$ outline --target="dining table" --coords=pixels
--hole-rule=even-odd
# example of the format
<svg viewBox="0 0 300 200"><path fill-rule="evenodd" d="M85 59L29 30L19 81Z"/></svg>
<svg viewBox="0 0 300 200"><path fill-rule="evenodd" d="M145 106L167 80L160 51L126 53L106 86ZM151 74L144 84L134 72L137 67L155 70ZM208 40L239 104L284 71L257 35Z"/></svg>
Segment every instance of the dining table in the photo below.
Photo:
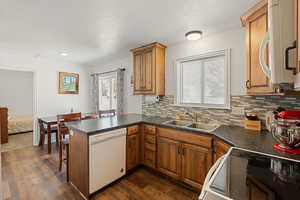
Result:
<svg viewBox="0 0 300 200"><path fill-rule="evenodd" d="M48 141L51 141L51 135L53 126L54 128L57 127L57 116L48 116L46 117L41 117L39 118L43 124L45 124L47 128L47 133ZM88 119L92 116L94 116L97 114L91 113L82 113L82 120ZM51 142L47 142L48 150L48 152L50 155L52 150L51 146ZM57 136L56 139L57 141Z"/></svg>

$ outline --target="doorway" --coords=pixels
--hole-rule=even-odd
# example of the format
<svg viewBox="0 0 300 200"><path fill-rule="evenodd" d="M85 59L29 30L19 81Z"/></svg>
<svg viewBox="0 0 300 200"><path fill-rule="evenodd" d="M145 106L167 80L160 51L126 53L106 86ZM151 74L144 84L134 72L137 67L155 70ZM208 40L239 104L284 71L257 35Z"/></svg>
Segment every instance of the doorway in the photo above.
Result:
<svg viewBox="0 0 300 200"><path fill-rule="evenodd" d="M33 146L34 115L34 91L34 72L30 71L22 71L6 69L0 69L0 107L6 108L7 112L7 126L8 142L1 145L1 152L12 151L28 147Z"/></svg>

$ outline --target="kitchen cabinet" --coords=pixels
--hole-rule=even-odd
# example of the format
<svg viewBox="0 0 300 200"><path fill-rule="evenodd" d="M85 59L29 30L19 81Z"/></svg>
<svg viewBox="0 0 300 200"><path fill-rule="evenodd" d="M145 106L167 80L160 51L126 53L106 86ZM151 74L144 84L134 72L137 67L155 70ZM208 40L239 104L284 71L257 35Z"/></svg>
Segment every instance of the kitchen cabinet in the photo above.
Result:
<svg viewBox="0 0 300 200"><path fill-rule="evenodd" d="M296 58L297 68L296 73L297 73L295 77L295 88L296 90L300 90L300 47L299 49L300 41L300 0L294 0L295 4L295 34L296 38L295 38L297 42L296 49L297 54Z"/></svg>
<svg viewBox="0 0 300 200"><path fill-rule="evenodd" d="M146 95L164 95L165 93L165 46L159 43L153 43L148 45L137 48L130 50L133 52L134 72L133 76L134 94L137 95L141 94Z"/></svg>
<svg viewBox="0 0 300 200"><path fill-rule="evenodd" d="M178 180L180 180L196 188L201 189L205 179L207 173L212 165L212 139L210 136L206 136L184 131L180 131L171 129L163 128L158 128L158 149L157 153L158 159L158 170L161 172Z"/></svg>
<svg viewBox="0 0 300 200"><path fill-rule="evenodd" d="M179 179L181 174L181 156L180 154L181 146L180 142L173 140L165 138L159 138L158 143L158 167L160 171L169 176Z"/></svg>
<svg viewBox="0 0 300 200"><path fill-rule="evenodd" d="M188 184L191 185L196 188L201 188L203 183L204 183L206 175L208 172L211 166L212 160L212 154L210 149L204 148L196 145L188 144L183 143L182 146L182 180Z"/></svg>
<svg viewBox="0 0 300 200"><path fill-rule="evenodd" d="M246 54L247 62L247 79L245 84L247 89L247 94L266 94L275 93L275 91L270 85L268 77L264 73L261 68L259 61L259 51L261 42L263 38L267 32L268 28L268 15L267 0L261 1L241 17L242 24L246 30L246 48L247 56ZM268 56L268 49L265 54L265 56Z"/></svg>
<svg viewBox="0 0 300 200"><path fill-rule="evenodd" d="M127 147L126 154L126 169L127 171L132 169L138 165L139 165L140 151L140 140L139 127L140 126L136 125L127 128L126 149Z"/></svg>
<svg viewBox="0 0 300 200"><path fill-rule="evenodd" d="M144 165L145 165L151 168L156 168L157 164L157 144L156 127L152 125L144 125L143 128L143 151L142 151L144 155L143 157Z"/></svg>
<svg viewBox="0 0 300 200"><path fill-rule="evenodd" d="M221 157L227 153L231 147L231 146L217 139L215 139L214 142L214 162L215 162Z"/></svg>
<svg viewBox="0 0 300 200"><path fill-rule="evenodd" d="M6 108L1 108L0 106L0 134L1 140L0 138L1 144L8 143L8 109Z"/></svg>
<svg viewBox="0 0 300 200"><path fill-rule="evenodd" d="M248 190L248 194L249 200L271 200L276 199L276 195L274 191L270 190L267 186L261 183L261 181L257 180L257 179L250 175L249 174L246 178L246 183Z"/></svg>

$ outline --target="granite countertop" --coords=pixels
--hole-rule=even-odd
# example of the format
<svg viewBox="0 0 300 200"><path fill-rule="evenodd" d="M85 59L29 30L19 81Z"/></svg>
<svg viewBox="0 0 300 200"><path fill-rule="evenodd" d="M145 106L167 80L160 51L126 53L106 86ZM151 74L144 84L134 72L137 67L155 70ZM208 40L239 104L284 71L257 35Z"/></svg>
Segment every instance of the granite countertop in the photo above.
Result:
<svg viewBox="0 0 300 200"><path fill-rule="evenodd" d="M66 126L70 128L87 134L88 135L93 135L119 128L123 128L132 125L138 124L144 122L142 123L147 123L155 125L161 125L165 122L173 119L169 118L153 117L137 114L125 114L127 115L123 115L111 117L107 117L96 119L84 120L73 122L66 123Z"/></svg>
<svg viewBox="0 0 300 200"><path fill-rule="evenodd" d="M273 138L270 132L266 131L253 131L247 130L242 127L236 126L229 126L223 125L216 129L213 133L213 135L218 138L231 145L236 147L253 151L269 154L276 156L288 158L298 160L300 161L300 155L297 155L283 152L273 148L273 145L277 143L276 142Z"/></svg>
<svg viewBox="0 0 300 200"><path fill-rule="evenodd" d="M300 155L295 155L288 153L282 152L273 148L273 144L275 144L275 141L270 133L266 131L252 131L246 130L242 127L222 125L214 131L210 133L184 127L177 127L170 125L163 124L167 121L173 120L171 118L153 117L137 114L128 114L124 115L104 118L96 119L85 120L74 122L67 123L67 126L72 129L85 133L88 135L93 135L119 128L124 128L128 126L137 124L142 123L150 124L162 127L165 127L194 132L194 133L210 135L216 137L233 146L245 149L287 158L298 160L300 161Z"/></svg>

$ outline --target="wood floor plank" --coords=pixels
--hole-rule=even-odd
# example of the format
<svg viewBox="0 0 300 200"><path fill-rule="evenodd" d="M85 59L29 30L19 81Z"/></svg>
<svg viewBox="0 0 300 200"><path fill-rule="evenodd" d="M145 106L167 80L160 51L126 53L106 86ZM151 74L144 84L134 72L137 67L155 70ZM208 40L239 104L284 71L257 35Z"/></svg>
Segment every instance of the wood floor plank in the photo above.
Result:
<svg viewBox="0 0 300 200"><path fill-rule="evenodd" d="M1 153L2 157L2 165L3 191L5 191L4 200L83 200L76 190L66 182L66 178L65 169L61 172L58 171L58 155L55 149L55 145L53 145L53 152L50 156L45 149L43 150L38 147L29 147L9 152L5 152ZM92 196L91 200L178 200L186 200L197 199L198 194L157 175L146 169L140 168L109 186L110 187L105 188Z"/></svg>

